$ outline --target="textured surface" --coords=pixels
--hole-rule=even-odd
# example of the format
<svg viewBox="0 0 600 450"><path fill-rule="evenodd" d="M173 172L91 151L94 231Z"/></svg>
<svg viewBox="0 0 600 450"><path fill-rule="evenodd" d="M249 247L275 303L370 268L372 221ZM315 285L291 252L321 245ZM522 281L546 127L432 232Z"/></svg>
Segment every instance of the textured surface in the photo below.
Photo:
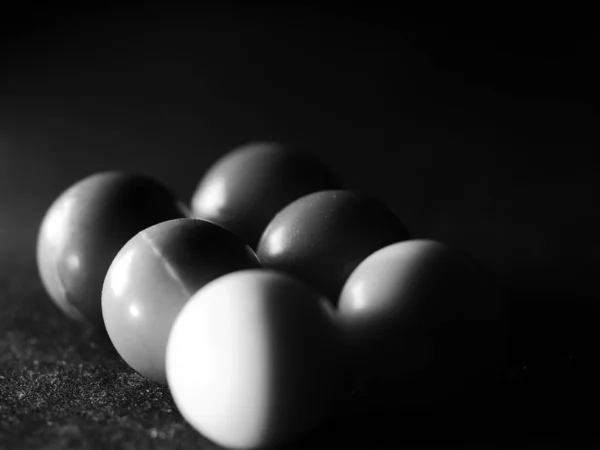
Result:
<svg viewBox="0 0 600 450"><path fill-rule="evenodd" d="M175 408L167 388L150 382L128 368L108 343L105 336L95 336L79 325L65 318L46 296L32 273L12 294L5 291L0 294L0 301L3 311L0 345L0 448L46 448L50 449L77 448L166 448L188 447L202 440L185 425ZM6 316L7 307L13 316Z"/></svg>
<svg viewBox="0 0 600 450"><path fill-rule="evenodd" d="M175 407L168 389L148 381L130 369L107 343L105 336L95 336L63 316L42 291L33 266L17 267L3 264L0 273L0 449L104 449L209 449L215 447L186 424ZM479 448L535 448L542 443L551 449L560 442L570 442L569 446L587 448L598 440L597 417L594 407L600 399L596 381L599 373L595 359L595 345L600 341L597 314L584 299L568 298L570 307L564 308L565 297L557 295L527 296L518 299L519 308L514 310L512 369L500 374L503 382L460 405L452 405L449 410L436 414L410 412L378 415L370 413L352 420L344 419L297 444L293 448L332 448L335 444L350 448L391 448L405 443L406 448L436 449L475 446Z"/></svg>

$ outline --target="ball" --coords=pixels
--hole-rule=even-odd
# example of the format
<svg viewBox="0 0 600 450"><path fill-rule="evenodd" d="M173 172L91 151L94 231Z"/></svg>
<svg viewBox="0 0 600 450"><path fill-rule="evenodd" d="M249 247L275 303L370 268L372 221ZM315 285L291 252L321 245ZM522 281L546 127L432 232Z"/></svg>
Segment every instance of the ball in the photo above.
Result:
<svg viewBox="0 0 600 450"><path fill-rule="evenodd" d="M146 229L135 235L119 252L110 266L103 285L102 296L102 311L108 334L117 351L126 362L139 373L159 383L166 384L165 355L167 340L174 319L182 307L196 291L210 281L233 271L259 267L259 263L253 250L230 232L211 222L188 218L163 222Z"/></svg>
<svg viewBox="0 0 600 450"><path fill-rule="evenodd" d="M343 366L340 349L341 336L334 312L324 297L302 282L285 274L266 270L246 270L224 276L201 288L184 307L174 323L167 347L167 374L169 386L175 402L183 417L199 432L217 444L230 448L256 448L289 442L327 422L334 414Z"/></svg>
<svg viewBox="0 0 600 450"><path fill-rule="evenodd" d="M340 321L352 350L357 391L370 402L396 408L420 408L445 407L503 365L507 341L506 299L503 288L490 272L470 256L440 242L424 239L399 242L382 248L365 259L353 272L345 284L340 296L338 308Z"/></svg>
<svg viewBox="0 0 600 450"><path fill-rule="evenodd" d="M273 142L258 142L245 145L226 154L214 163L202 178L193 195L191 203L194 217L210 220L223 226L239 236L255 250L261 235L268 223L279 210L297 198L312 192L340 187L336 177L328 167L311 154Z"/></svg>
<svg viewBox="0 0 600 450"><path fill-rule="evenodd" d="M269 224L261 238L257 251L260 260L265 267L286 272L298 277L321 290L335 304L345 281L353 270L362 260L375 251L392 243L408 239L408 231L400 221L383 203L366 195L344 190L330 190L309 194L291 203L278 213Z"/></svg>
<svg viewBox="0 0 600 450"><path fill-rule="evenodd" d="M185 217L185 208L172 192L157 181L146 176L112 171L98 173L81 180L62 193L49 208L41 224L37 240L37 263L42 282L51 299L70 317L94 325L102 330L101 296L102 284L112 261L123 245L139 231L162 221Z"/></svg>

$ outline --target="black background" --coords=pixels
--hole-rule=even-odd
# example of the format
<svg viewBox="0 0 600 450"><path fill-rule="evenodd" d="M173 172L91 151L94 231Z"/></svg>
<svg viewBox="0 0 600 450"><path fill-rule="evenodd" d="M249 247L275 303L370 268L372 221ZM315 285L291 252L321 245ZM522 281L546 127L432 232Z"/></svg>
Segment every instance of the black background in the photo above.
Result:
<svg viewBox="0 0 600 450"><path fill-rule="evenodd" d="M67 186L98 169L121 168L147 173L161 179L187 201L204 170L216 157L238 145L255 139L278 139L301 144L334 166L350 188L366 191L381 198L404 220L417 237L434 237L460 246L484 260L519 290L569 291L594 296L598 256L595 165L597 103L595 57L597 34L594 27L586 24L586 12L467 9L392 8L376 2L352 7L333 4L264 2L207 4L201 7L174 3L108 3L76 8L22 6L2 14L0 93L0 145L1 255L30 260L39 221L51 201Z"/></svg>
<svg viewBox="0 0 600 450"><path fill-rule="evenodd" d="M156 176L188 202L202 173L221 154L248 141L270 139L294 142L314 152L335 168L349 188L365 191L382 199L406 224L415 237L430 237L454 244L480 258L515 291L516 347L523 361L542 354L591 357L595 342L587 332L596 328L592 313L598 298L596 278L600 268L597 201L598 98L596 59L599 38L590 11L557 9L509 9L505 6L427 8L391 7L374 1L353 6L331 3L222 2L191 6L176 2L143 4L108 2L75 7L20 4L0 11L0 256L3 280L34 266L36 232L48 206L67 186L96 171L121 168ZM556 384L536 384L541 399ZM575 375L566 384L582 383Z"/></svg>

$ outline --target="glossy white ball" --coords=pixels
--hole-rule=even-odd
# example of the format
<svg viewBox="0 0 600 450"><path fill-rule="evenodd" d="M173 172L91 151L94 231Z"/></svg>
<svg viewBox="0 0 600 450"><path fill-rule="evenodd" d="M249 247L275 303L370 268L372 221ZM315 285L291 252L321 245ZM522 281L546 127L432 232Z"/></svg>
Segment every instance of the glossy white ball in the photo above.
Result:
<svg viewBox="0 0 600 450"><path fill-rule="evenodd" d="M216 443L231 448L255 448L287 442L319 426L333 414L343 369L340 332L334 312L325 299L305 284L287 275L272 271L256 269L235 272L214 280L199 290L183 308L174 323L167 346L167 379L175 402L185 419L199 432Z"/></svg>

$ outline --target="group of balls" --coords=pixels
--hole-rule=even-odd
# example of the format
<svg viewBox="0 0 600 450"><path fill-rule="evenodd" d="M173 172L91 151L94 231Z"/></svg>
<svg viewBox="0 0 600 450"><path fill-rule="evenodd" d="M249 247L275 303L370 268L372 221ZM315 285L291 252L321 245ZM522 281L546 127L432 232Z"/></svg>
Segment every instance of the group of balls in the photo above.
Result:
<svg viewBox="0 0 600 450"><path fill-rule="evenodd" d="M40 227L37 250L38 269L48 294L69 317L105 328L118 353L137 372L159 383L168 384L176 404L186 420L206 437L226 447L253 448L292 441L335 415L351 381L350 390L378 405L436 405L465 389L473 377L501 363L504 346L503 298L492 277L471 257L438 241L411 238L405 226L380 200L343 188L331 170L314 156L274 143L252 143L236 149L216 161L203 176L188 208L168 189L150 177L120 172L101 172L79 181L59 196L49 209Z"/></svg>

